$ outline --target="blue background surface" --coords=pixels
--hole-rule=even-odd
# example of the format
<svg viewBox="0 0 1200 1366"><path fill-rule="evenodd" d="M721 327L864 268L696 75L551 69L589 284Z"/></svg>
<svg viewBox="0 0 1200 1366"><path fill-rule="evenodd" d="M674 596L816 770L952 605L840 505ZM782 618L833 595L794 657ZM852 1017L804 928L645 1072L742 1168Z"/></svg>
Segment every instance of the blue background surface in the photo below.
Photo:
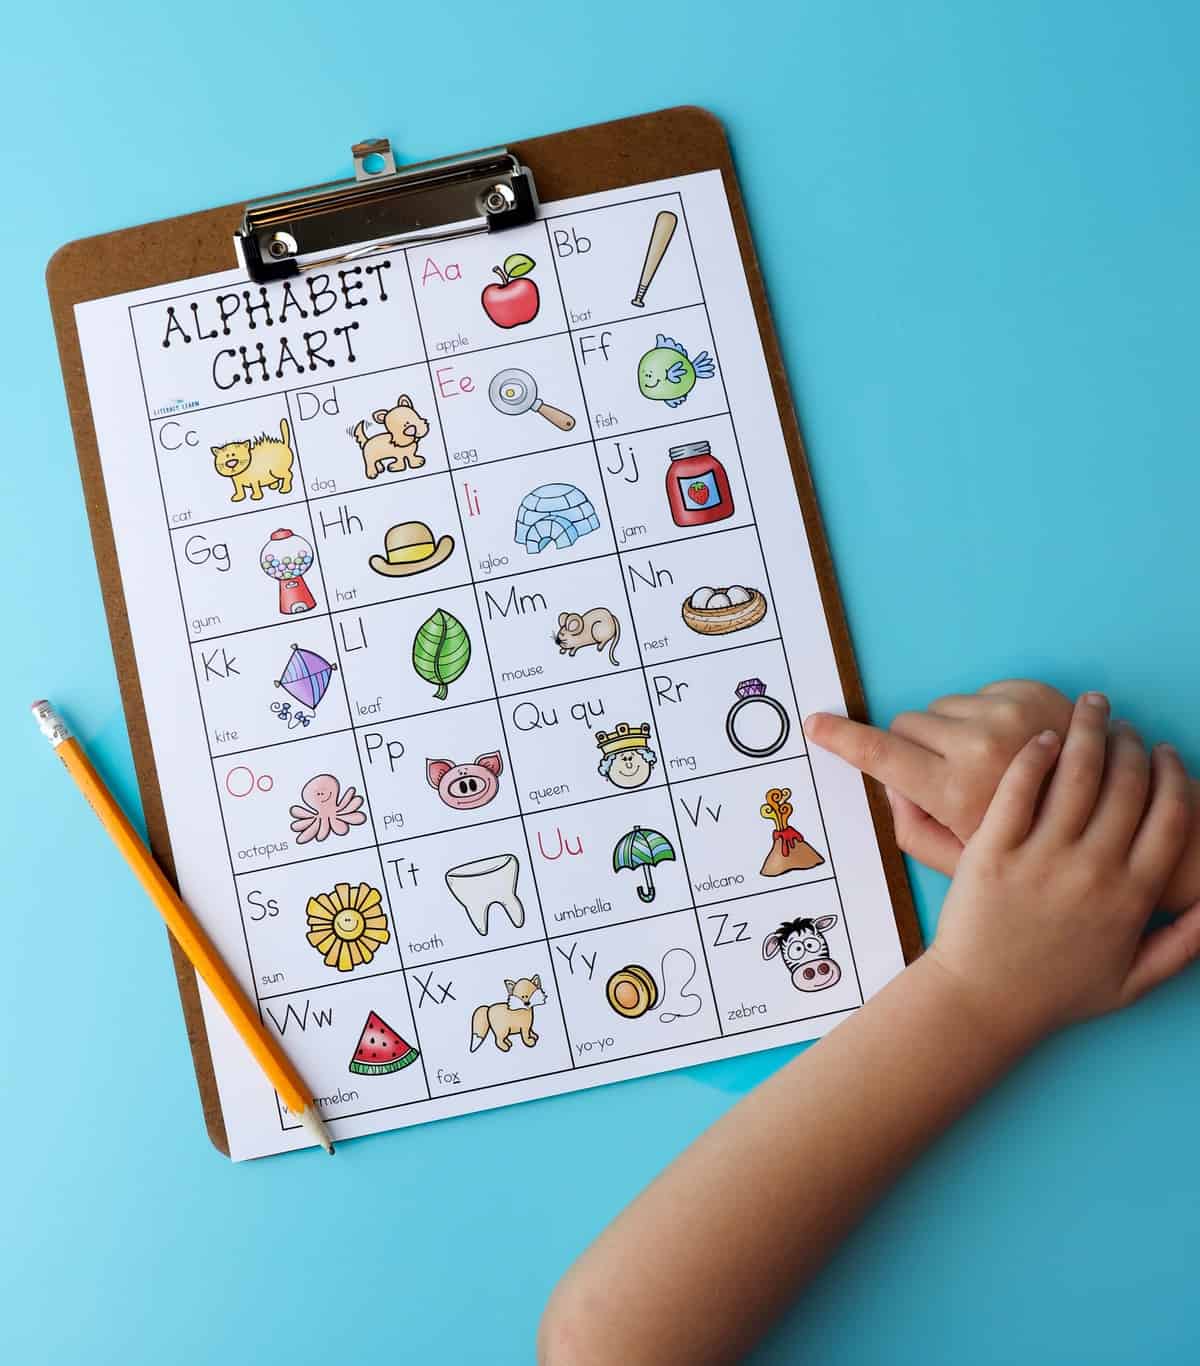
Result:
<svg viewBox="0 0 1200 1366"><path fill-rule="evenodd" d="M526 1362L543 1298L572 1256L666 1161L786 1055L775 1053L345 1144L335 1161L307 1153L232 1168L207 1144L162 930L27 717L33 696L55 695L131 808L137 797L41 278L45 260L62 240L344 174L351 140L383 131L410 160L684 102L710 106L728 125L838 565L871 707L877 717L1012 673L1111 690L1121 712L1200 762L1194 610L1200 434L1196 365L1200 9L1188 2L790 0L786 3L422 4L97 5L69 0L9 12L0 67L0 146L7 184L0 234L6 667L0 675L6 770L0 789L4 884L0 1000L1 1356L15 1363ZM1043 1049L926 1158L859 1232L755 1360L764 1363L1160 1363L1200 1356L1195 1284L1200 973L1128 1014L1074 1032ZM944 882L915 875L926 927L935 920Z"/></svg>

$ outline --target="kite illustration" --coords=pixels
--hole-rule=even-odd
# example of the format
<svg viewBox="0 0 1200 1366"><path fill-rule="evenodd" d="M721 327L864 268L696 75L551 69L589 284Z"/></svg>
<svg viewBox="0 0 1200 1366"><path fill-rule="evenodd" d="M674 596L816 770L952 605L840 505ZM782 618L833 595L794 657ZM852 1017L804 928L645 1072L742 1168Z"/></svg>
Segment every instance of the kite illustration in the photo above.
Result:
<svg viewBox="0 0 1200 1366"><path fill-rule="evenodd" d="M282 688L301 705L315 710L327 690L336 666L315 652L293 645L291 654L281 677L275 681L275 686Z"/></svg>

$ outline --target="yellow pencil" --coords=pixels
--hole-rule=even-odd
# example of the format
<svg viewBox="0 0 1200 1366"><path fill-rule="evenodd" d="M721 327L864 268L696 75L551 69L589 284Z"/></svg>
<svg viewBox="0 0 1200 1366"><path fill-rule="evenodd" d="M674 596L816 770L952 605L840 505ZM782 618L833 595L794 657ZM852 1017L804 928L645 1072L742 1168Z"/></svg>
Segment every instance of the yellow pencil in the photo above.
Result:
<svg viewBox="0 0 1200 1366"><path fill-rule="evenodd" d="M318 1112L311 1093L279 1045L266 1031L255 1009L192 912L181 900L74 737L48 701L33 703L33 716L118 849L161 914L176 942L217 1000L290 1112L297 1116L305 1129L329 1154L335 1151L332 1140Z"/></svg>

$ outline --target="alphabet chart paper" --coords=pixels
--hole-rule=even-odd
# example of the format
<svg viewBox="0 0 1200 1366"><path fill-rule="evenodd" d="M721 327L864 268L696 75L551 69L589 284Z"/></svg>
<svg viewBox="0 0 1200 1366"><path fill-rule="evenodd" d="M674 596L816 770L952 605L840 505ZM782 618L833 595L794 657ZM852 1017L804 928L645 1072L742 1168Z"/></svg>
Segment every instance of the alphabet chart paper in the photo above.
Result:
<svg viewBox="0 0 1200 1366"><path fill-rule="evenodd" d="M834 655L721 175L715 171L545 205L530 227L363 255L259 287L237 270L78 305L76 315L145 707L181 890L311 1086L337 1139L815 1038L861 1004L902 967L901 949L861 779L806 744L800 719L812 709L845 710ZM232 1156L247 1159L306 1142L206 992L201 994Z"/></svg>

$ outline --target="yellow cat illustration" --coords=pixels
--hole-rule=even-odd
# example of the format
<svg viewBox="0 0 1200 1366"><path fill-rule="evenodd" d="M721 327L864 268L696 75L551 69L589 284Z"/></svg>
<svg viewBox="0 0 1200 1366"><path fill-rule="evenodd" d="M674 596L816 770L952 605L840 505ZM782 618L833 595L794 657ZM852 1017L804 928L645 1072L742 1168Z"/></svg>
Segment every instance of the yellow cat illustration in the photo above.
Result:
<svg viewBox="0 0 1200 1366"><path fill-rule="evenodd" d="M281 437L277 439L266 435L211 448L217 473L229 478L235 487L230 501L243 501L248 490L253 501L262 500L263 488L274 488L282 495L288 494L292 487L293 452L290 447L290 427L285 417L280 423Z"/></svg>
<svg viewBox="0 0 1200 1366"><path fill-rule="evenodd" d="M484 1041L490 1029L499 1051L508 1051L511 1047L510 1035L518 1033L526 1047L533 1047L540 1037L533 1030L534 1007L545 1003L547 998L537 974L531 979L505 980L505 986L508 996L506 1001L477 1007L472 1014L472 1033L469 1051L474 1052Z"/></svg>

